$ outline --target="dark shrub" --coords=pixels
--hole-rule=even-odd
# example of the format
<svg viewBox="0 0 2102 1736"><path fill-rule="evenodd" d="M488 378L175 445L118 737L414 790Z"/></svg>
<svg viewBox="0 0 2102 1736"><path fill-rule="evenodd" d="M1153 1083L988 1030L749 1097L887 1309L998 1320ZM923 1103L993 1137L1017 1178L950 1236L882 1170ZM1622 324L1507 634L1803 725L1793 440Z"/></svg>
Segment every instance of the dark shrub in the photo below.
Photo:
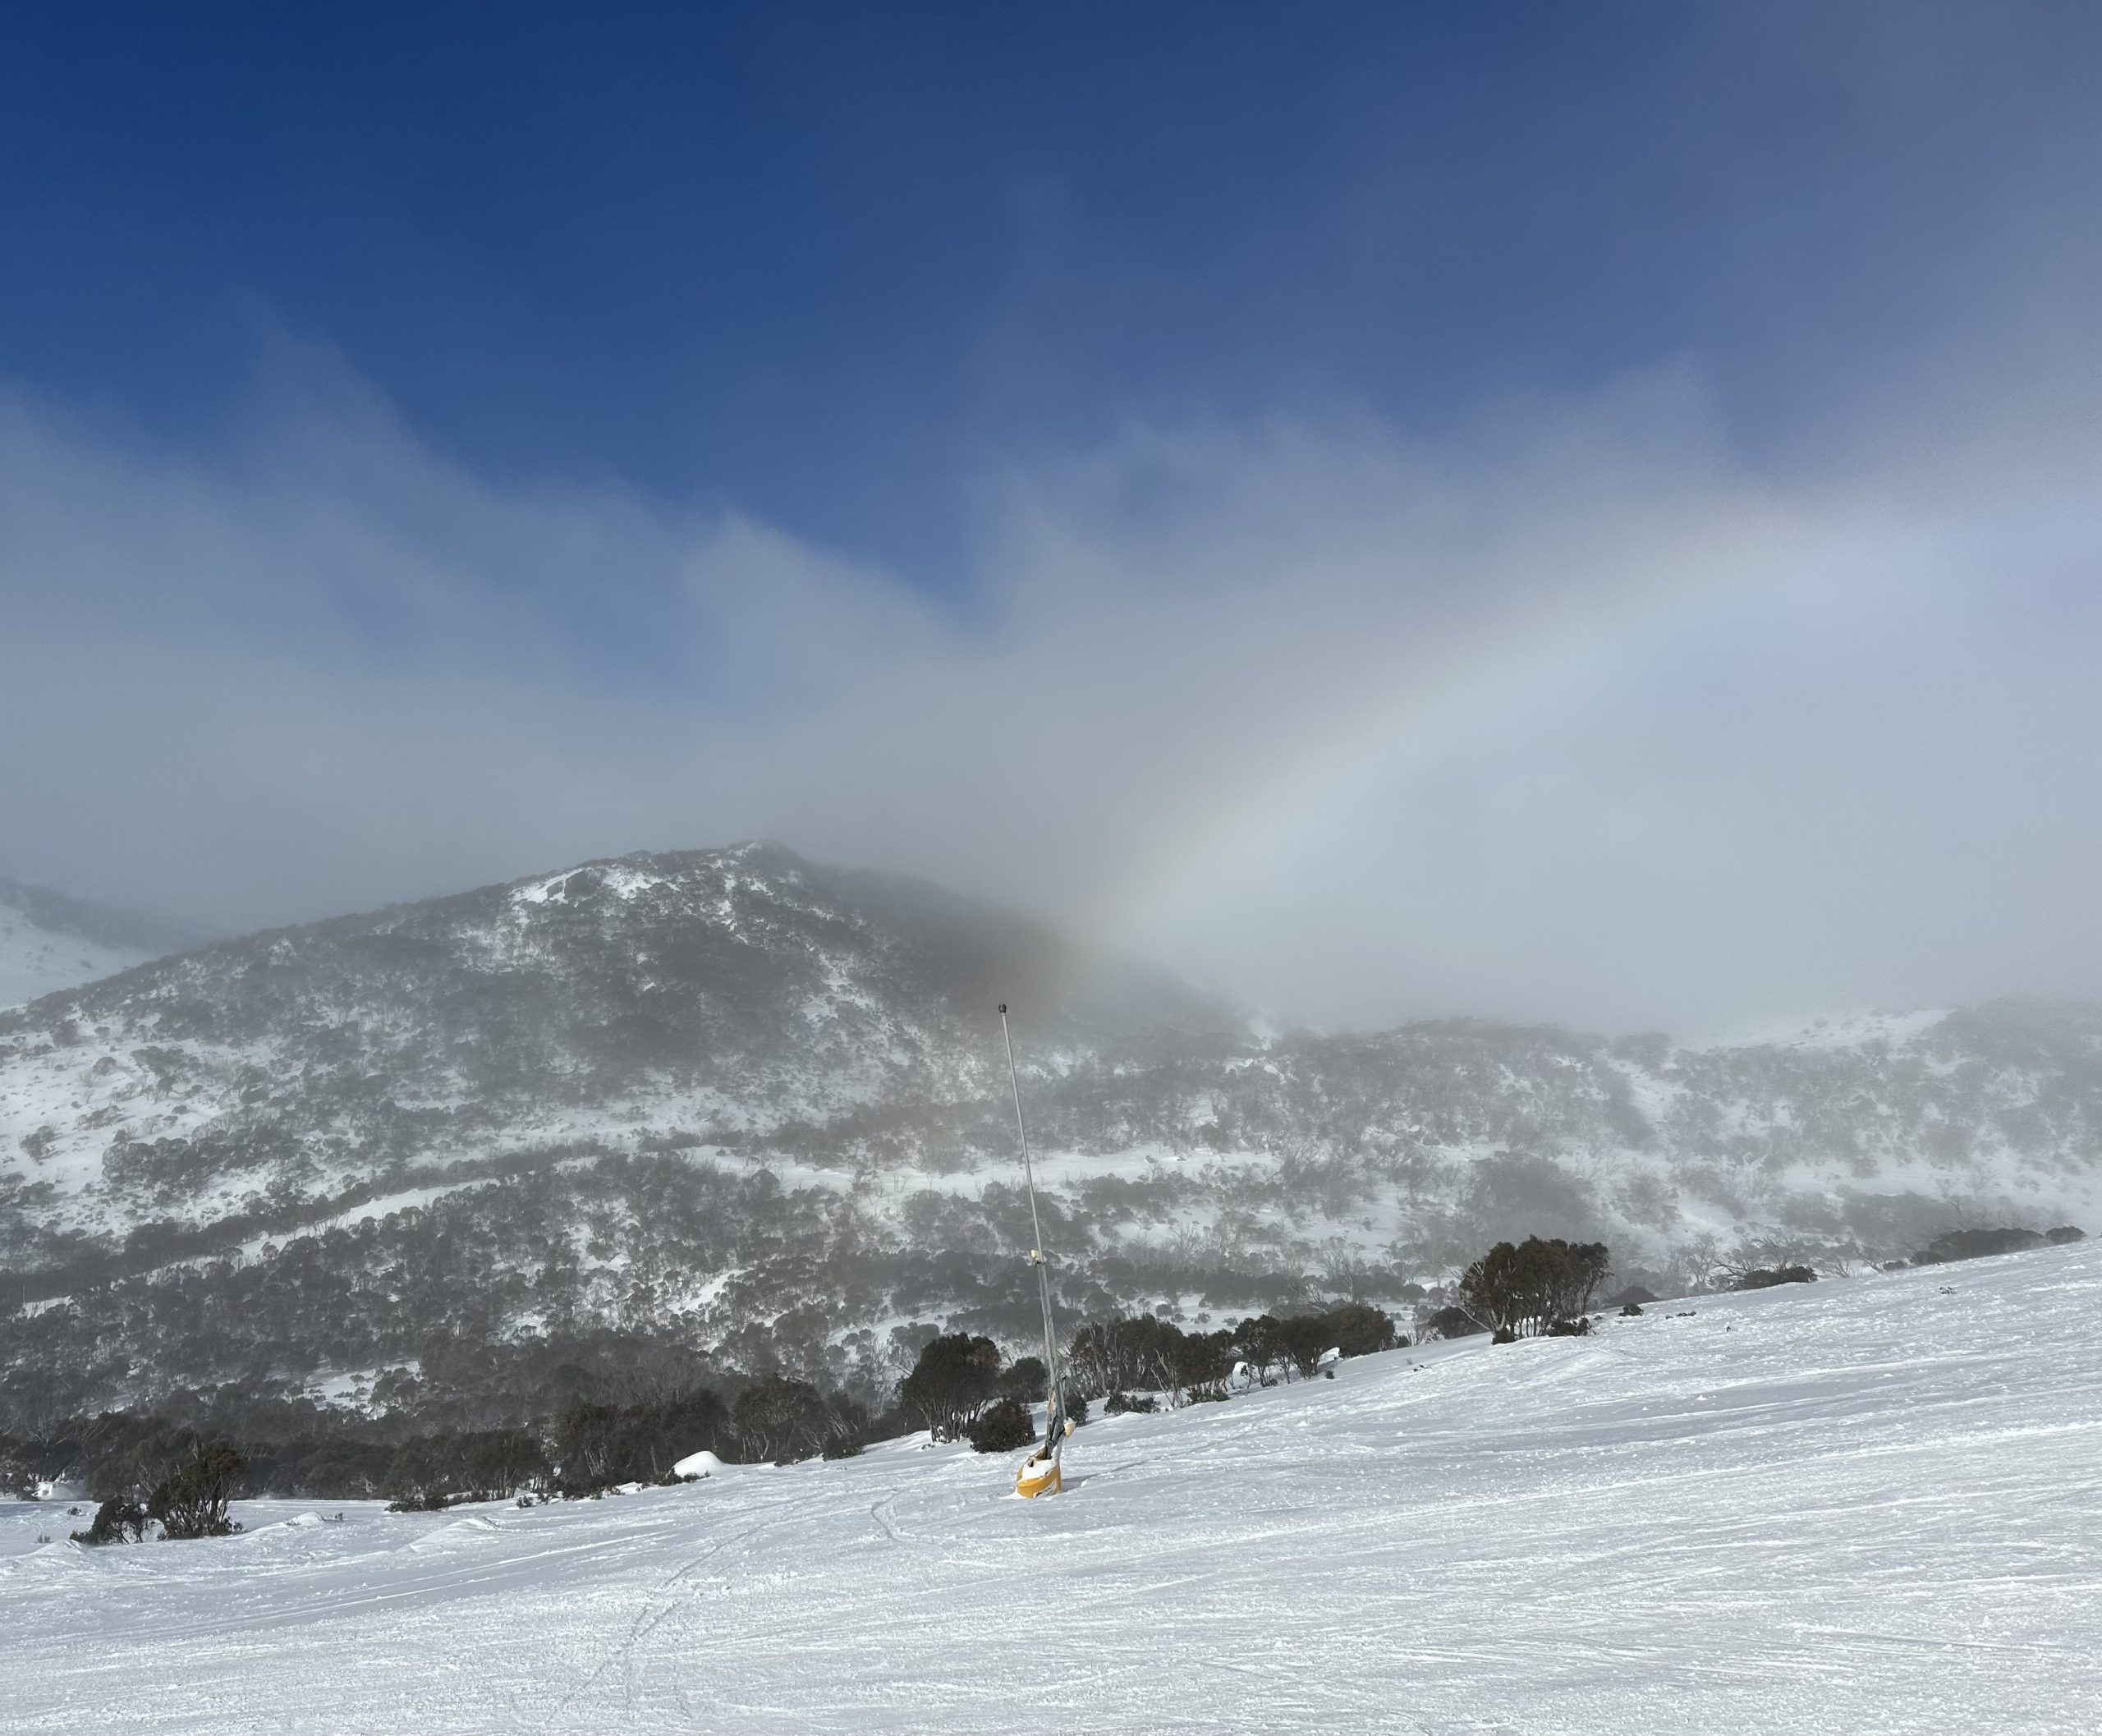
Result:
<svg viewBox="0 0 2102 1736"><path fill-rule="evenodd" d="M1425 1334L1443 1339L1457 1339L1480 1334L1489 1329L1457 1306L1449 1306L1436 1311L1425 1323Z"/></svg>
<svg viewBox="0 0 2102 1736"><path fill-rule="evenodd" d="M1644 1312L1643 1307L1638 1302L1632 1300L1622 1304L1619 1311L1622 1317L1640 1317Z"/></svg>
<svg viewBox="0 0 2102 1736"><path fill-rule="evenodd" d="M1783 1284L1815 1282L1816 1274L1813 1268L1799 1265L1765 1270L1757 1270L1744 1273L1731 1287L1737 1291L1751 1291L1774 1287Z"/></svg>
<svg viewBox="0 0 2102 1736"><path fill-rule="evenodd" d="M1311 1378L1319 1370L1322 1356L1333 1345L1325 1316L1289 1317L1280 1323L1283 1348L1287 1362L1302 1378Z"/></svg>
<svg viewBox="0 0 2102 1736"><path fill-rule="evenodd" d="M149 1518L145 1508L136 1502L120 1498L102 1501L88 1529L71 1532L71 1541L85 1545L99 1545L142 1541Z"/></svg>
<svg viewBox="0 0 2102 1736"><path fill-rule="evenodd" d="M557 1418L553 1443L562 1489L571 1494L586 1493L625 1480L620 1412L616 1406L592 1404L578 1398L563 1408ZM411 1461L397 1461L400 1475L421 1475ZM397 1468L390 1467L389 1483L397 1481Z"/></svg>
<svg viewBox="0 0 2102 1736"><path fill-rule="evenodd" d="M1006 1452L1033 1444L1038 1439L1030 1409L1020 1398L1010 1395L991 1404L970 1426L967 1436L974 1450L982 1453Z"/></svg>
<svg viewBox="0 0 2102 1736"><path fill-rule="evenodd" d="M2084 1232L2076 1226L2063 1225L2047 1229L2045 1238L2051 1245L2065 1245L2085 1240Z"/></svg>
<svg viewBox="0 0 2102 1736"><path fill-rule="evenodd" d="M1492 1343L1498 1345L1513 1343L1517 1340L1517 1334L1509 1327L1498 1327L1492 1335Z"/></svg>
<svg viewBox="0 0 2102 1736"><path fill-rule="evenodd" d="M36 1488L40 1479L32 1467L12 1451L13 1443L0 1437L0 1499L34 1499Z"/></svg>
<svg viewBox="0 0 2102 1736"><path fill-rule="evenodd" d="M1393 1319L1383 1311L1366 1304L1346 1302L1320 1317L1329 1343L1339 1349L1344 1357L1356 1357L1384 1352L1397 1348L1398 1330Z"/></svg>
<svg viewBox="0 0 2102 1736"><path fill-rule="evenodd" d="M388 1499L390 1510L402 1512L443 1510L452 1500L459 1486L456 1437L428 1436L406 1442L395 1452L380 1481L379 1492Z"/></svg>
<svg viewBox="0 0 2102 1736"><path fill-rule="evenodd" d="M245 1457L230 1441L198 1440L173 1472L155 1488L145 1504L148 1515L161 1522L165 1539L180 1541L228 1535L239 1528L230 1518L229 1509L236 1486L246 1463Z"/></svg>
<svg viewBox="0 0 2102 1736"><path fill-rule="evenodd" d="M1592 1328L1589 1317L1579 1316L1574 1319L1567 1319L1550 1322L1544 1334L1550 1337L1572 1337L1589 1335Z"/></svg>
<svg viewBox="0 0 2102 1736"><path fill-rule="evenodd" d="M302 1455L291 1476L291 1490L324 1499L365 1499L378 1495L395 1450L380 1443L360 1441L328 1441Z"/></svg>
<svg viewBox="0 0 2102 1736"><path fill-rule="evenodd" d="M1223 1331L1188 1334L1173 1347L1171 1363L1175 1389L1190 1394L1222 1393L1237 1359L1232 1334Z"/></svg>
<svg viewBox="0 0 2102 1736"><path fill-rule="evenodd" d="M1116 1390L1108 1394L1104 1402L1105 1414L1113 1415L1127 1413L1151 1413L1158 1409L1157 1401L1151 1394L1134 1394Z"/></svg>
<svg viewBox="0 0 2102 1736"><path fill-rule="evenodd" d="M1233 1330L1233 1343L1259 1380L1269 1385L1273 1370L1286 1362L1282 1321L1267 1313L1243 1319Z"/></svg>
<svg viewBox="0 0 2102 1736"><path fill-rule="evenodd" d="M2035 1232L2015 1228L1959 1229L1944 1234L1912 1256L1914 1265L1932 1265L2026 1251L2045 1244L2045 1238Z"/></svg>

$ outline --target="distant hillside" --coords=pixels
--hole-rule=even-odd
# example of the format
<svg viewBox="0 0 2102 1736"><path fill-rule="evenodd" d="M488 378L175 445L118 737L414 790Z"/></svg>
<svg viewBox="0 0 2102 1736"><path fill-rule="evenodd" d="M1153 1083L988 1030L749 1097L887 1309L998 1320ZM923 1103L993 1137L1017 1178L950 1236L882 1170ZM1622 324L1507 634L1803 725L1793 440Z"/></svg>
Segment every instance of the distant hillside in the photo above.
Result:
<svg viewBox="0 0 2102 1736"><path fill-rule="evenodd" d="M156 958L189 949L213 937L206 929L99 903L0 875L0 1007L13 1005L122 971Z"/></svg>
<svg viewBox="0 0 2102 1736"><path fill-rule="evenodd" d="M473 1385L606 1330L665 1337L746 1367L779 1365L874 1386L931 1321L1018 1335L1027 1330L1026 1236L994 1008L1012 1002L1062 1300L1078 1312L1141 1303L1191 1317L1344 1293L1399 1304L1503 1235L1576 1233L1609 1241L1623 1273L1685 1282L1730 1261L1838 1264L1898 1256L1952 1227L2102 1219L2102 1009L2011 1005L1832 1024L1792 1040L1711 1049L1456 1020L1370 1035L1259 1036L1233 1013L1159 975L1101 962L1023 919L918 882L823 867L768 845L604 861L454 897L227 941L0 1014L0 1412L114 1398L170 1383L277 1380L336 1395Z"/></svg>

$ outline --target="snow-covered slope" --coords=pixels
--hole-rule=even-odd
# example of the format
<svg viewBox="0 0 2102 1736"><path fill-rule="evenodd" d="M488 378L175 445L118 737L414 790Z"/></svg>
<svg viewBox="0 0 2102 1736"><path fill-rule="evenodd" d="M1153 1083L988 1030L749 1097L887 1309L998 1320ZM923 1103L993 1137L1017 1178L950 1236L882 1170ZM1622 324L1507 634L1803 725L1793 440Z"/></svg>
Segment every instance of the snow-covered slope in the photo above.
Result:
<svg viewBox="0 0 2102 1736"><path fill-rule="evenodd" d="M1713 1036L1687 1040L1682 1046L1697 1051L1751 1048L1858 1049L1871 1045L1903 1045L1918 1039L1949 1015L1950 1008L1824 1013L1797 1019L1766 1020Z"/></svg>
<svg viewBox="0 0 2102 1736"><path fill-rule="evenodd" d="M38 1732L886 1731L1380 1732L1604 1736L1729 1730L1770 1736L2087 1733L2102 1715L2102 1556L2095 1468L2102 1460L2102 1246L1677 1304L1605 1324L1593 1339L1438 1346L1344 1363L1338 1376L1164 1415L1100 1421L1076 1437L1067 1495L1027 1504L1007 1493L1014 1458L895 1443L848 1462L730 1469L700 1485L528 1511L493 1507L419 1517L257 1504L236 1539L89 1551L33 1540L65 1520L22 1508L0 1517L0 1619L10 1660L0 1729Z"/></svg>
<svg viewBox="0 0 2102 1736"><path fill-rule="evenodd" d="M0 1007L16 1004L125 970L145 961L151 954L100 945L71 935L55 933L30 921L23 912L0 901Z"/></svg>
<svg viewBox="0 0 2102 1736"><path fill-rule="evenodd" d="M81 899L0 876L0 1009L117 973L158 957L203 942L205 931Z"/></svg>
<svg viewBox="0 0 2102 1736"><path fill-rule="evenodd" d="M513 1353L554 1366L566 1343L604 1326L663 1337L740 1366L780 1365L876 1398L897 1370L894 1333L934 1320L1021 1340L1034 1308L994 1006L1013 1002L1067 1307L1166 1307L1186 1319L1346 1294L1398 1306L1503 1237L1567 1233L1609 1242L1624 1277L1687 1283L1730 1261L1847 1266L1903 1256L1958 1224L2095 1224L2102 1215L2102 1008L2005 1005L1846 1023L1809 1040L1703 1049L1471 1021L1430 1022L1379 1034L1259 1036L1229 1012L1159 976L1101 965L1033 924L922 884L820 866L767 845L599 861L452 897L209 946L0 1015L0 1260L21 1312L0 1316L0 1422L59 1400L91 1408L167 1385L273 1380L333 1391L422 1361L434 1337L456 1348L454 1396L493 1415L534 1411L539 1389L458 1391Z"/></svg>

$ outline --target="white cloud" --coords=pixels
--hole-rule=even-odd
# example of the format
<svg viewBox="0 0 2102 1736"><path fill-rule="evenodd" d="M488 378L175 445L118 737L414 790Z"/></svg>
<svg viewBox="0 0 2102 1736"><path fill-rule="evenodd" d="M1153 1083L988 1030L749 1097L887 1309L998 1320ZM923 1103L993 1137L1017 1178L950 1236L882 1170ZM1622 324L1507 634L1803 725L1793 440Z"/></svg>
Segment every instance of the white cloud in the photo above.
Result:
<svg viewBox="0 0 2102 1736"><path fill-rule="evenodd" d="M1039 909L1297 1013L1366 1020L1455 1010L1684 1026L1785 1011L2102 985L2102 933L2088 889L2102 868L2091 453L1921 443L1871 474L1774 485L1733 464L1692 380L1665 374L1591 403L1510 411L1434 450L1366 424L1133 431L1107 449L1000 480L982 503L974 597L963 609L735 511L675 510L611 487L499 488L435 457L354 383L321 365L277 390L239 439L204 457L15 398L0 407L0 867L221 921L286 920L445 890L610 852L773 834L819 856L902 867Z"/></svg>

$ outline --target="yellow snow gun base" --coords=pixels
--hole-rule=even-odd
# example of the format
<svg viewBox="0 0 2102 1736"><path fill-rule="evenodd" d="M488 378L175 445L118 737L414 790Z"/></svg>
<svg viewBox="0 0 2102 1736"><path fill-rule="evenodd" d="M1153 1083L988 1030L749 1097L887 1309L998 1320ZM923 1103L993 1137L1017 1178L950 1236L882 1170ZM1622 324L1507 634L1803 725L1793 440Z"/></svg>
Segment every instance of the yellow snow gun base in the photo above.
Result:
<svg viewBox="0 0 2102 1736"><path fill-rule="evenodd" d="M1062 1470L1056 1457L1031 1457L1018 1469L1016 1479L1016 1492L1020 1497L1030 1498L1062 1492Z"/></svg>

